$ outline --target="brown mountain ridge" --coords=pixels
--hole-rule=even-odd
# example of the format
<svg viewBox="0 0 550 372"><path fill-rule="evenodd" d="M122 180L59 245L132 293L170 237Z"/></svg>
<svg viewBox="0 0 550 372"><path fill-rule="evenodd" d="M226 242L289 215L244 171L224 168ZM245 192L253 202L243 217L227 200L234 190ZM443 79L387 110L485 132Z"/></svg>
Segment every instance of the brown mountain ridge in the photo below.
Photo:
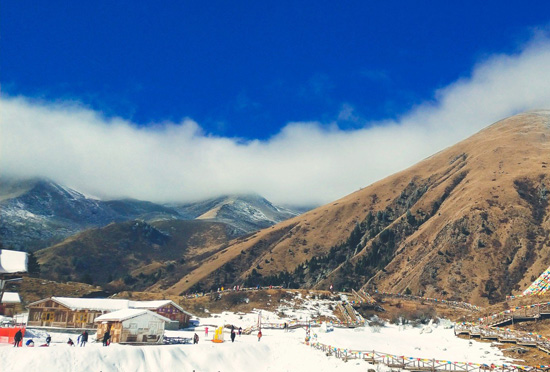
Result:
<svg viewBox="0 0 550 372"><path fill-rule="evenodd" d="M502 300L508 294L521 292L543 271L550 265L550 225L548 200L550 179L550 111L535 111L517 115L495 123L471 137L428 158L413 166L336 201L251 235L234 240L204 261L175 284L169 286L158 283L148 289L175 294L224 286L266 284L282 284L287 286L326 289L332 284L338 289L350 288L398 292L409 291L414 294L469 301L484 304Z"/></svg>

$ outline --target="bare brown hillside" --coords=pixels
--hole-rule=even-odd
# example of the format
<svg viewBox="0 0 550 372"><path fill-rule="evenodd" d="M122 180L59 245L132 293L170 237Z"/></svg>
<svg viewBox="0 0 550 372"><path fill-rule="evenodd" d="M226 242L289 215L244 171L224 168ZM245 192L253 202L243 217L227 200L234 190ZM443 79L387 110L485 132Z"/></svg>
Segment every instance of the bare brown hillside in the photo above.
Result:
<svg viewBox="0 0 550 372"><path fill-rule="evenodd" d="M70 281L77 280L86 283L100 285L111 291L130 289L139 290L150 286L155 283L166 285L172 284L186 273L198 267L203 259L218 251L229 240L230 228L225 224L217 222L192 220L188 221L171 219L147 223L143 221L130 221L110 224L105 227L87 230L69 238L62 242L51 247L37 251L36 255L41 266L41 277L58 281Z"/></svg>
<svg viewBox="0 0 550 372"><path fill-rule="evenodd" d="M550 264L550 227L548 199L550 180L550 112L539 111L517 115L494 124L468 139L434 155L410 168L382 180L339 200L244 238L235 240L226 248L210 257L165 292L173 294L225 285L248 284L280 284L310 288L326 288L333 283L338 289L366 287L389 291L410 291L414 294L459 299L481 304L502 300L507 294L520 292ZM164 289L157 286L150 289Z"/></svg>

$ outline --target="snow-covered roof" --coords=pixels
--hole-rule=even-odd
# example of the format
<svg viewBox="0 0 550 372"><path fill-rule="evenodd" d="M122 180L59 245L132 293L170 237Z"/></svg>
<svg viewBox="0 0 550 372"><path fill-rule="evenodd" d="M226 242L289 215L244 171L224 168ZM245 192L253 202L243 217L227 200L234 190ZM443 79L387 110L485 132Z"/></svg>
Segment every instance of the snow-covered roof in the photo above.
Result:
<svg viewBox="0 0 550 372"><path fill-rule="evenodd" d="M80 298L58 297L50 297L52 298L43 299L29 304L28 307L42 303L51 299L51 300L60 304L72 310L96 310L109 312L129 308L130 300L120 299L92 298Z"/></svg>
<svg viewBox="0 0 550 372"><path fill-rule="evenodd" d="M192 315L170 300L140 301L132 301L125 299L93 298L80 298L58 297L51 297L51 300L56 302L74 311L77 310L93 310L109 312L125 309L142 309L147 310L156 309L170 304L172 305L184 313L192 316ZM32 303L27 306L32 306L46 301L50 299L44 299Z"/></svg>
<svg viewBox="0 0 550 372"><path fill-rule="evenodd" d="M9 274L22 273L27 272L27 253L23 252L16 251L10 250L0 250L0 274Z"/></svg>
<svg viewBox="0 0 550 372"><path fill-rule="evenodd" d="M129 300L121 299L90 298L79 298L57 297L52 297L52 300L57 302L73 310L89 310L112 311L129 308Z"/></svg>
<svg viewBox="0 0 550 372"><path fill-rule="evenodd" d="M169 300L154 300L152 301L130 301L130 307L138 309L156 309L167 305L171 303L173 301Z"/></svg>
<svg viewBox="0 0 550 372"><path fill-rule="evenodd" d="M170 300L154 300L152 301L132 301L130 302L130 306L131 308L142 309L157 309L164 306L170 305L170 304L182 312L188 315L192 316L192 314L191 314L172 301Z"/></svg>
<svg viewBox="0 0 550 372"><path fill-rule="evenodd" d="M154 316L166 322L170 322L171 320L158 314L145 309L124 309L116 311L106 314L102 315L96 318L94 322L115 321L122 321L141 316L145 314L149 314Z"/></svg>
<svg viewBox="0 0 550 372"><path fill-rule="evenodd" d="M8 303L19 303L21 302L19 294L16 292L4 292L1 301L1 303L7 304Z"/></svg>

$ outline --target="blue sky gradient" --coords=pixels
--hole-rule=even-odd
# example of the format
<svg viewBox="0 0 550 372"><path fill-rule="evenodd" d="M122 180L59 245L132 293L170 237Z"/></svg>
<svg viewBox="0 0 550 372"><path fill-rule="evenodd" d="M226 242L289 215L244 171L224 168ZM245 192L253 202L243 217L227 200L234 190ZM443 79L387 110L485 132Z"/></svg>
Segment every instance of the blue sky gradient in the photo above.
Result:
<svg viewBox="0 0 550 372"><path fill-rule="evenodd" d="M550 4L546 1L531 1L528 6L518 1L468 1L457 3L442 1L345 1L210 1L102 1L84 2L19 0L1 2L1 83L4 94L41 98L47 101L76 101L109 117L121 117L141 126L168 121L176 122L188 117L198 122L206 132L215 135L248 139L265 139L277 134L288 122L303 121L336 122L341 129L358 129L373 120L394 119L433 97L435 91L470 73L473 65L495 53L513 53L532 36L533 29L546 26L550 19Z"/></svg>
<svg viewBox="0 0 550 372"><path fill-rule="evenodd" d="M546 1L408 1L352 1L338 2L316 1L220 1L204 2L182 1L42 1L0 1L0 86L0 174L18 177L45 177L103 199L128 197L161 202L186 202L224 194L256 192L278 204L315 205L328 203L409 166L503 118L530 109L550 109L550 3Z"/></svg>

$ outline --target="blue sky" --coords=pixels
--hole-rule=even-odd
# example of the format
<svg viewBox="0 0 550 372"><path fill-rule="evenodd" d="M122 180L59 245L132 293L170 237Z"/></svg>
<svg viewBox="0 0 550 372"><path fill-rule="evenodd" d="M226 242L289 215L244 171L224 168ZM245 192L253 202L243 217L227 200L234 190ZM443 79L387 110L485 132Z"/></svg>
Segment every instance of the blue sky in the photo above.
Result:
<svg viewBox="0 0 550 372"><path fill-rule="evenodd" d="M325 203L400 169L471 134L501 117L534 107L550 107L547 95L550 7L547 1L470 1L457 2L439 1L333 1L222 1L202 2L180 1L153 2L143 1L35 1L19 0L0 3L2 115L4 173L47 176L104 197L127 196L159 200L186 200L224 192L256 191L283 203ZM342 156L341 147L361 146L361 138L373 148L365 157L378 157L358 172L356 162ZM428 128L441 130L440 141L420 137ZM80 151L88 145L103 149L101 156ZM8 156L9 149L19 143L17 158ZM417 141L396 140L409 131ZM159 192L164 184L181 193ZM316 195L310 189L325 185ZM385 154L386 147L400 150Z"/></svg>
<svg viewBox="0 0 550 372"><path fill-rule="evenodd" d="M473 64L491 53L513 52L530 37L533 28L543 26L550 20L550 6L547 1L521 2L491 1L460 2L460 6L448 1L329 1L169 1L165 2L141 1L2 1L1 82L5 93L54 100L75 100L108 116L119 116L140 125L192 117L209 133L222 136L265 139L275 134L290 121L337 121L341 128L354 128L369 120L395 118L431 97L434 91L469 73ZM339 114L350 105L355 110L353 115Z"/></svg>

